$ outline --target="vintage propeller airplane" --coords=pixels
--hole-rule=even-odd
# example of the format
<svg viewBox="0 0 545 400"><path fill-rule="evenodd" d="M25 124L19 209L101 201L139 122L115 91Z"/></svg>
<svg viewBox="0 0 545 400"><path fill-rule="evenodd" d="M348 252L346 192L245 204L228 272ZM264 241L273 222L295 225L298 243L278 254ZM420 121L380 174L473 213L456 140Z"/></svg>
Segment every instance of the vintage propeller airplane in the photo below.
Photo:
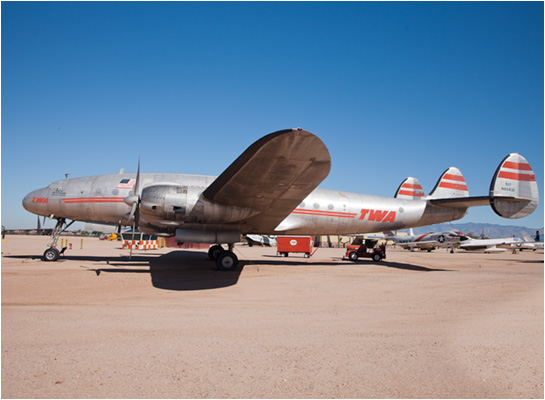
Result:
<svg viewBox="0 0 545 400"><path fill-rule="evenodd" d="M391 232L385 232L385 239L391 240L402 248L412 251L416 249L431 251L437 248L446 247L450 247L451 249L465 237L461 232L452 231L434 232L430 232L420 235L415 235L411 227L409 235L398 235Z"/></svg>
<svg viewBox="0 0 545 400"><path fill-rule="evenodd" d="M282 235L334 235L386 231L428 225L462 218L471 206L491 205L496 214L506 218L521 218L533 212L538 205L538 189L534 173L525 158L515 153L507 156L500 164L494 175L488 196L469 197L465 180L458 169L450 168L442 174L435 188L429 196L423 197L419 191L412 190L409 183L402 198L389 198L316 188L329 173L331 162L329 153L323 142L313 134L299 128L274 132L258 140L245 151L218 177L180 174L140 173L140 164L136 174L120 174L73 178L53 182L47 187L30 192L23 200L23 207L30 212L58 220L52 235L52 242L44 253L43 260L54 261L60 256L56 246L60 234L75 221L132 226L144 232L162 236L175 236L178 242L212 243L209 254L219 270L233 270L239 262L231 247L246 234ZM223 249L222 244L228 244L229 250Z"/></svg>

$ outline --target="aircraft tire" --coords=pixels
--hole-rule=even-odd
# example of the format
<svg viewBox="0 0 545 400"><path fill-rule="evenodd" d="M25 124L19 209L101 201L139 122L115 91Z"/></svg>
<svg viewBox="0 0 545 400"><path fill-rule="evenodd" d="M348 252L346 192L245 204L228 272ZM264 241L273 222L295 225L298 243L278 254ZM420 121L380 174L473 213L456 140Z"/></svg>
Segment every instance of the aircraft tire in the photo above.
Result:
<svg viewBox="0 0 545 400"><path fill-rule="evenodd" d="M220 245L215 245L211 246L208 252L208 256L210 260L215 261L220 253L224 251L223 247Z"/></svg>
<svg viewBox="0 0 545 400"><path fill-rule="evenodd" d="M43 254L43 260L46 261L56 261L59 257L59 252L57 249L53 248L48 248Z"/></svg>
<svg viewBox="0 0 545 400"><path fill-rule="evenodd" d="M355 252L351 252L349 255L349 259L352 261L357 261L358 259L358 254Z"/></svg>
<svg viewBox="0 0 545 400"><path fill-rule="evenodd" d="M379 254L374 254L373 256L373 260L376 262L380 262L382 260L382 256Z"/></svg>
<svg viewBox="0 0 545 400"><path fill-rule="evenodd" d="M215 261L217 269L221 271L233 271L237 267L238 263L238 259L236 255L231 251L224 251L218 254Z"/></svg>

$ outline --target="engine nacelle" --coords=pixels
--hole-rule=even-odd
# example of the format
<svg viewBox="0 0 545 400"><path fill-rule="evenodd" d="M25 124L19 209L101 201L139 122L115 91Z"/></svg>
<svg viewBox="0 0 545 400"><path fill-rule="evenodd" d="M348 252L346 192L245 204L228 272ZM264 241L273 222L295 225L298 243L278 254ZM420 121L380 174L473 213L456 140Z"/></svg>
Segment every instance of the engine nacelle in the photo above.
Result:
<svg viewBox="0 0 545 400"><path fill-rule="evenodd" d="M176 241L179 243L187 243L185 242L194 243L219 244L226 243L235 243L240 242L241 235L240 232L232 230L228 231L207 231L188 229L176 229Z"/></svg>
<svg viewBox="0 0 545 400"><path fill-rule="evenodd" d="M142 218L150 223L158 225L166 225L174 227L180 226L186 223L209 224L220 224L231 223L245 219L257 214L258 211L250 209L211 203L202 196L203 188L183 186L171 183L164 183L145 187L142 191L140 207Z"/></svg>
<svg viewBox="0 0 545 400"><path fill-rule="evenodd" d="M165 220L182 222L189 211L187 208L188 187L174 184L163 184L159 185L148 186L142 190L140 210L144 217L147 219L160 221Z"/></svg>

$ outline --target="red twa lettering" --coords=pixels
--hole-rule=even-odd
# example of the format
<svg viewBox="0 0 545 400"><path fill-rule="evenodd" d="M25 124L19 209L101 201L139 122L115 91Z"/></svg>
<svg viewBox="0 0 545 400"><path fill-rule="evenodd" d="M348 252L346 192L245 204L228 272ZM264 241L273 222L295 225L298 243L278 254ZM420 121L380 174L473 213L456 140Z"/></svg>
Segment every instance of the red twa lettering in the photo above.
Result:
<svg viewBox="0 0 545 400"><path fill-rule="evenodd" d="M48 198L37 197L33 197L32 202L33 203L48 203Z"/></svg>
<svg viewBox="0 0 545 400"><path fill-rule="evenodd" d="M387 222L394 223L396 215L396 212L394 211L390 211L386 217L386 218L383 219L382 222Z"/></svg>
<svg viewBox="0 0 545 400"><path fill-rule="evenodd" d="M369 221L394 223L396 216L396 212L394 211L383 210L361 209L359 220L364 220L366 215L368 215L368 219Z"/></svg>
<svg viewBox="0 0 545 400"><path fill-rule="evenodd" d="M365 216L370 210L366 209L362 209L361 212L361 216L360 214L359 220L363 220Z"/></svg>
<svg viewBox="0 0 545 400"><path fill-rule="evenodd" d="M389 211L377 210L370 210L368 221L375 221L380 222L385 217L388 212Z"/></svg>

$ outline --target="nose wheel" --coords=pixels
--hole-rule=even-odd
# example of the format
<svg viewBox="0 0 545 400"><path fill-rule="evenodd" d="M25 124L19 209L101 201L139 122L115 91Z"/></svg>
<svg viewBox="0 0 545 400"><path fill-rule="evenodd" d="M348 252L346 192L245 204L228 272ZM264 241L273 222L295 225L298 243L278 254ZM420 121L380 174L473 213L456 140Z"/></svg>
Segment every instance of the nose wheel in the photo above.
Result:
<svg viewBox="0 0 545 400"><path fill-rule="evenodd" d="M55 261L59 258L60 254L60 252L55 248L50 248L44 251L43 258L45 261Z"/></svg>

